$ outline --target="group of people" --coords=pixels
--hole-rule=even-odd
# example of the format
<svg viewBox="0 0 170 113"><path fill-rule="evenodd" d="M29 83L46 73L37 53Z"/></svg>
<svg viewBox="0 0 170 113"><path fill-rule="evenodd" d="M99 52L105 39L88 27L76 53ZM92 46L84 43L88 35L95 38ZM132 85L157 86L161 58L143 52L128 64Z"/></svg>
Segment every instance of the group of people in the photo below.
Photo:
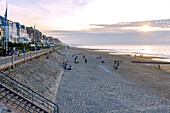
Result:
<svg viewBox="0 0 170 113"><path fill-rule="evenodd" d="M8 56L17 55L18 55L19 58L19 51L16 49L12 49L14 50L10 50Z"/></svg>
<svg viewBox="0 0 170 113"><path fill-rule="evenodd" d="M119 60L114 60L113 63L113 67L116 71L118 68L119 64ZM100 56L98 57L95 58L97 59L102 59L102 57ZM105 63L104 60L101 60L101 63Z"/></svg>
<svg viewBox="0 0 170 113"><path fill-rule="evenodd" d="M13 50L9 50L8 52L8 56L17 55L18 55L19 58L19 54L20 54L18 50L14 47ZM23 47L23 53L27 52L26 51L25 47L24 49Z"/></svg>
<svg viewBox="0 0 170 113"><path fill-rule="evenodd" d="M74 55L71 56L74 57L75 55L74 62L76 64L80 63L77 61L78 57L78 54ZM86 56L81 53L83 60L84 58L86 65L87 63L87 58L85 57Z"/></svg>
<svg viewBox="0 0 170 113"><path fill-rule="evenodd" d="M68 68L68 60L67 60L65 61L64 61L62 65L65 70L72 70L74 68L70 65ZM75 54L77 55L72 55L73 58L74 56L74 63L77 64L79 63L77 60L80 54ZM86 65L87 63L87 58L85 57L86 56L81 53L83 59L84 59Z"/></svg>
<svg viewBox="0 0 170 113"><path fill-rule="evenodd" d="M62 63L64 64L62 64L65 70L72 70L73 68L71 65L67 68L68 63L67 65L68 60L67 60Z"/></svg>
<svg viewBox="0 0 170 113"><path fill-rule="evenodd" d="M82 55L83 60L84 58L85 64L87 64L87 60L86 56L81 53L80 54L76 54L75 56L73 53L72 57L74 57L74 63L77 64L79 63L77 60L79 56L80 55ZM64 64L62 64L65 70L72 70L73 68L70 64L69 68L67 62L68 64L68 60L67 60L62 63ZM113 67L116 71L118 68L119 64L119 60L114 60L113 63ZM102 59L102 58L100 55L99 57L95 57L98 59ZM101 63L105 63L103 59L101 62Z"/></svg>

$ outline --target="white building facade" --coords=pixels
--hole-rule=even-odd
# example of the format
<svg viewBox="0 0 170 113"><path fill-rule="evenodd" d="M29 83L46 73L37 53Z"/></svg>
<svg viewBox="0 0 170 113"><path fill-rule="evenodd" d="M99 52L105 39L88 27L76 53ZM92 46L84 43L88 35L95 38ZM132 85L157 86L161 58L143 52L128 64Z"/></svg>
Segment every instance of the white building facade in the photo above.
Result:
<svg viewBox="0 0 170 113"><path fill-rule="evenodd" d="M9 42L16 43L18 43L18 40L19 36L17 34L17 29L16 24L12 22L12 23L9 24Z"/></svg>
<svg viewBox="0 0 170 113"><path fill-rule="evenodd" d="M26 43L28 42L27 36L28 38L27 31L27 30L25 26L23 25L21 25L20 32L20 37L19 42Z"/></svg>

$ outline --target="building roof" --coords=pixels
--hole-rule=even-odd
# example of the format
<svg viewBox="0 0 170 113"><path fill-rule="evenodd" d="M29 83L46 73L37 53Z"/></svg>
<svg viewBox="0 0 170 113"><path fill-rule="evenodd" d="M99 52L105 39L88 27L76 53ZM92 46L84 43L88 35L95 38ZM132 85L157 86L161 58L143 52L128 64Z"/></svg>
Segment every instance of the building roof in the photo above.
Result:
<svg viewBox="0 0 170 113"><path fill-rule="evenodd" d="M20 29L20 25L19 22L14 22L16 23L16 27Z"/></svg>
<svg viewBox="0 0 170 113"><path fill-rule="evenodd" d="M26 29L25 26L26 25L20 25L22 29Z"/></svg>

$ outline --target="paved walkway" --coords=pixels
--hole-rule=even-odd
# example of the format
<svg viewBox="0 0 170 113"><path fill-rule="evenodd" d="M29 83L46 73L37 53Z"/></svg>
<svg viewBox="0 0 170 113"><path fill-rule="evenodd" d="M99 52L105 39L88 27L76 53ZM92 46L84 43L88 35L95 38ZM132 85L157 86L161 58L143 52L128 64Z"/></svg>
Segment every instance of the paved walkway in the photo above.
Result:
<svg viewBox="0 0 170 113"><path fill-rule="evenodd" d="M141 92L136 86L137 83L130 81L127 80L118 75L115 75L113 69L106 66L105 64L97 63L96 56L90 55L87 56L91 58L89 59L88 60L88 64L85 64L83 59L79 59L80 64L73 64L73 57L70 55L66 53L67 58L69 61L69 63L73 65L73 70L69 71L67 69L61 79L59 86L57 95L56 99L56 103L59 105L60 111L60 112L65 113L82 113L86 112L91 113L107 113L105 112L112 113L132 113L140 112L163 113L168 113L169 110L170 112L170 103L163 99L162 98L147 94L148 93ZM69 50L70 51L74 52L75 51Z"/></svg>

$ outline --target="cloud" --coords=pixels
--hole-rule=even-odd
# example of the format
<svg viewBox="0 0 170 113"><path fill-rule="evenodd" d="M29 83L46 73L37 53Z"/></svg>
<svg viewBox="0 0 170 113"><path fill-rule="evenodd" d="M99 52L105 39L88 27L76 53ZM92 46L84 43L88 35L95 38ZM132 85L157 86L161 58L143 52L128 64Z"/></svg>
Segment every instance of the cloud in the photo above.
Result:
<svg viewBox="0 0 170 113"><path fill-rule="evenodd" d="M4 9L3 11L1 10L0 15L4 15L5 12L5 5L7 2L8 6L8 18L13 21L18 21L21 23L27 25L25 26L30 26L34 24L35 23L37 23L37 28L42 29L46 29L47 26L50 29L65 29L71 26L75 26L78 27L75 29L78 29L79 25L75 25L77 24L77 20L75 18L76 13L92 1L92 0L50 0L51 1L43 0L21 0L23 1L15 0L0 0L0 6L2 6L1 9ZM44 28L41 27L43 26Z"/></svg>
<svg viewBox="0 0 170 113"><path fill-rule="evenodd" d="M59 31L55 30L49 31L45 31L47 34L52 35L57 38L58 38L64 42L68 43L69 44L85 44L94 45L92 44L100 45L104 44L109 45L163 45L170 44L169 38L170 40L170 34L168 26L169 26L170 19L165 19L163 20L144 21L134 22L123 22L116 24L93 24L90 26L96 26L99 28L92 28L88 30L74 31ZM129 28L135 28L140 27L147 24L154 27L152 28L159 28L161 29L150 32L146 32L140 31L136 29L122 29L126 27Z"/></svg>
<svg viewBox="0 0 170 113"><path fill-rule="evenodd" d="M94 0L83 9L78 16L82 19L83 22L86 22L90 24L111 24L119 22L125 22L125 21L129 22L136 21L149 20L158 19L169 18L170 16L167 15L167 14L170 9L168 6L169 3L170 5L170 1L168 0L145 0L140 0L142 1L136 0Z"/></svg>
<svg viewBox="0 0 170 113"><path fill-rule="evenodd" d="M0 5L1 11L0 9L0 14L3 15L5 14L6 0L0 0Z"/></svg>

